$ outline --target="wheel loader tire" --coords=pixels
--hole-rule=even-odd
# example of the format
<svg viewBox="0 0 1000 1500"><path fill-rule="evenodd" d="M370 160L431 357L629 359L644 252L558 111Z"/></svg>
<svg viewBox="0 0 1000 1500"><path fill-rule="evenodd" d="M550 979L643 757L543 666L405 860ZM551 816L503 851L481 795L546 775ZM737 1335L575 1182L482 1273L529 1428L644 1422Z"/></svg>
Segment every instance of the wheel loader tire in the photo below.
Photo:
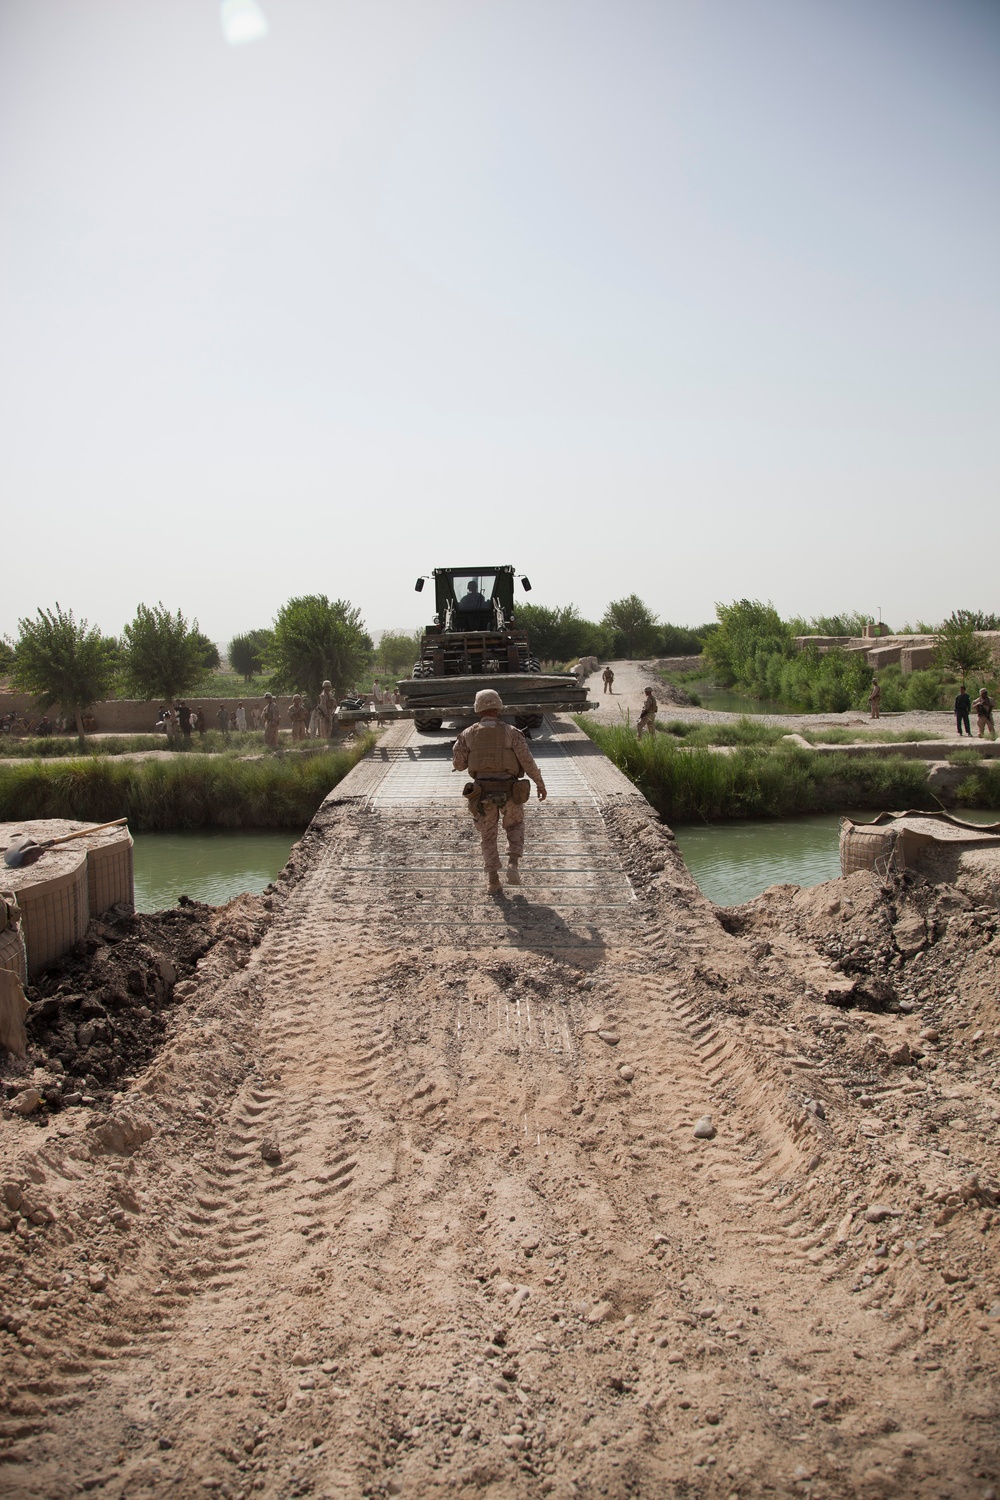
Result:
<svg viewBox="0 0 1000 1500"><path fill-rule="evenodd" d="M525 661L524 666L525 671L531 673L541 673L541 668L539 660L533 656L528 656Z"/></svg>
<svg viewBox="0 0 1000 1500"><path fill-rule="evenodd" d="M440 730L442 726L443 720L437 717L422 715L415 715L414 723L418 732L428 732Z"/></svg>
<svg viewBox="0 0 1000 1500"><path fill-rule="evenodd" d="M541 727L544 721L544 716L540 714L516 715L515 722L515 726L523 732L526 729L535 729Z"/></svg>
<svg viewBox="0 0 1000 1500"><path fill-rule="evenodd" d="M428 678L432 678L434 674L433 664L429 662L421 660L414 665L412 672L412 679Z"/></svg>

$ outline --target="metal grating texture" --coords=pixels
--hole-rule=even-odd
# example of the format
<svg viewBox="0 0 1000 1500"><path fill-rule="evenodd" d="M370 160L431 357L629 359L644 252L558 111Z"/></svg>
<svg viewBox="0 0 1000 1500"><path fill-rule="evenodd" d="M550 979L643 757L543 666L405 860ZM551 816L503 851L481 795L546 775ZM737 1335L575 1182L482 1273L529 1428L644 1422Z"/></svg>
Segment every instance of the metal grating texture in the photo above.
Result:
<svg viewBox="0 0 1000 1500"><path fill-rule="evenodd" d="M451 771L452 735L426 736L411 728L388 744L380 741L378 773L358 782L352 800L363 814L355 843L330 872L331 920L351 910L351 898L378 889L377 921L397 938L404 927L438 941L472 939L471 929L492 929L503 940L532 945L541 937L569 945L594 942L594 923L632 921L636 898L601 815L604 799L582 772L577 757L579 745L591 746L586 737L571 731L568 746L551 736L533 740L531 748L546 782L549 798L540 805L533 796L526 808L526 848L519 885L506 884L507 898L499 903L486 894L479 839L461 794L466 775ZM615 782L614 797L624 795Z"/></svg>

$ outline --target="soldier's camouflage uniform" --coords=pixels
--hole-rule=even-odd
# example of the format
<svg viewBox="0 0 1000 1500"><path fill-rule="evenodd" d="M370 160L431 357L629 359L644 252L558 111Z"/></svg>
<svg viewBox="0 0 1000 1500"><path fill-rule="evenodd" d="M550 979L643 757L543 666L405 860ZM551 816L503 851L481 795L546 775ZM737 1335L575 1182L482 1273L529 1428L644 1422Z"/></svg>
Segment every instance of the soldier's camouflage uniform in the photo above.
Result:
<svg viewBox="0 0 1000 1500"><path fill-rule="evenodd" d="M486 786L507 783L508 793L502 807L482 796L471 796L469 802L475 825L480 835L485 869L490 875L499 872L498 830L501 819L506 834L509 858L519 860L524 848L524 805L515 801L509 790L522 773L530 777L537 787L543 786L542 776L523 735L518 729L488 717L459 734L453 749L453 765L456 770L469 770L479 788L481 778L487 778Z"/></svg>

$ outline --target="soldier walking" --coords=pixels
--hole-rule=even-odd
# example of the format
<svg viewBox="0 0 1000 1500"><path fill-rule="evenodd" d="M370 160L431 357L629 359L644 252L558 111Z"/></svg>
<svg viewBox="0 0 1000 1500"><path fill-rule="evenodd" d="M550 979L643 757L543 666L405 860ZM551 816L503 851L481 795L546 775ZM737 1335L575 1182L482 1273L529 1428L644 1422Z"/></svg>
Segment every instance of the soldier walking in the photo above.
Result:
<svg viewBox="0 0 1000 1500"><path fill-rule="evenodd" d="M604 685L603 692L608 694L613 692L613 683L615 674L609 664L605 668L602 674L602 680Z"/></svg>
<svg viewBox="0 0 1000 1500"><path fill-rule="evenodd" d="M453 747L453 769L468 770L474 779L464 790L475 825L480 837L489 893L501 892L498 834L501 819L506 834L508 851L508 884L520 885L519 862L524 850L524 805L531 793L525 775L535 783L539 801L544 801L547 794L542 776L522 733L514 727L500 722L498 716L504 705L496 690L486 689L477 693L473 706L480 720L460 734Z"/></svg>

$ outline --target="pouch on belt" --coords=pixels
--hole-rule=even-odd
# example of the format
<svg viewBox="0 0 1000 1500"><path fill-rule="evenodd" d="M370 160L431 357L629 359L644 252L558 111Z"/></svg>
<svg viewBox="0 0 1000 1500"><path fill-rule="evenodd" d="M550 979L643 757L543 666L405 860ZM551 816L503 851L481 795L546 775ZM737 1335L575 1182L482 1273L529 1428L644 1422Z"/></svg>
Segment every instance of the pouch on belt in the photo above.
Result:
<svg viewBox="0 0 1000 1500"><path fill-rule="evenodd" d="M501 809L505 806L511 794L512 777L504 775L502 776L480 776L476 778L475 785L479 792L479 806L491 803Z"/></svg>

